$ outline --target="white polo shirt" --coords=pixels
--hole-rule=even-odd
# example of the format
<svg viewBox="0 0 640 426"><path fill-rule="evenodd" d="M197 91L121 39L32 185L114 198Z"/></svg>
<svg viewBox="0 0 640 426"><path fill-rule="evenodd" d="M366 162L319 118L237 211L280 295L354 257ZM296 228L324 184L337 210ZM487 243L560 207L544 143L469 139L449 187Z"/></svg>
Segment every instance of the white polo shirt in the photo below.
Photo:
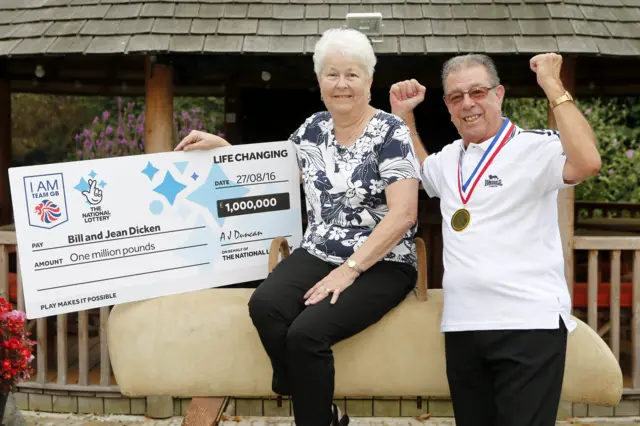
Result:
<svg viewBox="0 0 640 426"><path fill-rule="evenodd" d="M444 293L444 310L441 328L442 332L476 330L519 329L554 329L559 327L559 318L563 319L566 327L571 333L577 324L570 318L571 301L564 275L564 261L557 215L557 202L558 190L569 185L564 183L562 175L566 158L557 132L550 130L524 130L514 125L506 143L491 161L492 155L499 147L499 139L492 146L493 138L479 144L470 144L466 151L461 140L457 140L426 159L421 166L421 177L424 188L431 197L439 197L441 201L444 267L443 289ZM470 212L470 221L466 229L459 231L453 229L451 219L455 212L463 206ZM461 191L458 184L458 165L462 156ZM461 200L460 191L467 199L466 207Z"/></svg>

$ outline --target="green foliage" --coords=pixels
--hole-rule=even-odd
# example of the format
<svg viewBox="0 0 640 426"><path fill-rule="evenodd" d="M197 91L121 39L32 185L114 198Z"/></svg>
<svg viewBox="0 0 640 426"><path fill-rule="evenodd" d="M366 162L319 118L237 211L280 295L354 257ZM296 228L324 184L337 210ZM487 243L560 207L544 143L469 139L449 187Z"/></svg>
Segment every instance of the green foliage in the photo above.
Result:
<svg viewBox="0 0 640 426"><path fill-rule="evenodd" d="M12 104L11 108L13 159L13 166L31 165L66 161L69 153L74 152L74 136L94 115L96 110L93 106L97 98L64 96L22 94L13 94L11 100Z"/></svg>
<svg viewBox="0 0 640 426"><path fill-rule="evenodd" d="M640 202L640 105L637 98L625 98L589 99L577 100L576 104L586 117L594 131L602 161L602 168L598 175L587 180L576 187L576 199L586 201L629 202ZM543 99L509 99L504 102L503 112L522 128L547 128L547 102Z"/></svg>

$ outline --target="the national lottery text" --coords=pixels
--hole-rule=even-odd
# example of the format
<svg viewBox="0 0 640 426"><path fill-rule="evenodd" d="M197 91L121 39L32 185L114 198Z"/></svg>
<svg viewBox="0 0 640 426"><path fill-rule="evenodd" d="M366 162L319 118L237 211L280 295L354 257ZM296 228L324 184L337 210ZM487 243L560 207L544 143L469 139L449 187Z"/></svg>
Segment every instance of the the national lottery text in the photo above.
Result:
<svg viewBox="0 0 640 426"><path fill-rule="evenodd" d="M288 150L284 149L280 150L273 150L257 152L251 152L231 154L222 154L213 156L213 162L216 164L257 160L271 159L284 158L288 157Z"/></svg>

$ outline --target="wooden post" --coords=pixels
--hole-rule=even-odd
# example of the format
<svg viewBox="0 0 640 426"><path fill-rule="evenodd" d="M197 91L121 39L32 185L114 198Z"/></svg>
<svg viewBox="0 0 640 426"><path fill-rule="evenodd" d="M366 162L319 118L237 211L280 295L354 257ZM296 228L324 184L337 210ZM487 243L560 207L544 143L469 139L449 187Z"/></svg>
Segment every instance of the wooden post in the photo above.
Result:
<svg viewBox="0 0 640 426"><path fill-rule="evenodd" d="M6 225L12 223L13 216L10 190L8 174L8 169L11 163L12 155L11 115L11 97L10 82L6 62L0 62L0 174L0 225Z"/></svg>
<svg viewBox="0 0 640 426"><path fill-rule="evenodd" d="M176 143L173 133L173 71L172 66L157 62L157 58L153 56L147 56L145 64L146 94L145 107L145 153L152 153L172 151Z"/></svg>
<svg viewBox="0 0 640 426"><path fill-rule="evenodd" d="M574 251L573 247L574 231L574 222L575 192L573 187L559 190L558 201L558 218L563 248L565 267L565 276L571 297L573 302L574 274ZM561 73L561 79L565 89L575 97L575 65L576 61L575 57L563 57L563 63ZM548 125L549 129L557 129L557 124L550 105L548 108Z"/></svg>
<svg viewBox="0 0 640 426"><path fill-rule="evenodd" d="M145 63L145 78L146 82L145 103L145 153L155 153L172 151L174 146L173 123L173 70L168 64L158 63L158 58L154 56L147 56ZM147 396L146 401L146 415L151 418L168 418L174 415L174 404L172 396Z"/></svg>
<svg viewBox="0 0 640 426"><path fill-rule="evenodd" d="M240 113L240 103L238 91L234 82L228 82L225 86L224 109L224 128L223 132L226 140L235 145L242 143L242 136L240 130L240 122L241 118Z"/></svg>

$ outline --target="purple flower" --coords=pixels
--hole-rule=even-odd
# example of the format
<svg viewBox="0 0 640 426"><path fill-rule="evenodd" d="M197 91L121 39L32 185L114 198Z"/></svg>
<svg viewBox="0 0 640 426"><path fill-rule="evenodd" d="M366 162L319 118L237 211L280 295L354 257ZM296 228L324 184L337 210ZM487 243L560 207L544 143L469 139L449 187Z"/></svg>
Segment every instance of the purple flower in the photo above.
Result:
<svg viewBox="0 0 640 426"><path fill-rule="evenodd" d="M108 119L110 115L111 114L107 111L104 111L102 114L103 123L104 121L105 123Z"/></svg>
<svg viewBox="0 0 640 426"><path fill-rule="evenodd" d="M633 150L631 149L629 149L626 153L627 158L631 159L633 155Z"/></svg>
<svg viewBox="0 0 640 426"><path fill-rule="evenodd" d="M585 116L590 114L593 111L591 110L593 109L589 108L585 110L584 113Z"/></svg>
<svg viewBox="0 0 640 426"><path fill-rule="evenodd" d="M617 138L614 138L613 142L612 140L612 145L614 148L618 146L618 142Z"/></svg>
<svg viewBox="0 0 640 426"><path fill-rule="evenodd" d="M111 125L109 125L107 126L105 131L106 135L110 135L113 131L113 129Z"/></svg>
<svg viewBox="0 0 640 426"><path fill-rule="evenodd" d="M613 169L609 169L608 171L610 176L614 174L614 170Z"/></svg>

